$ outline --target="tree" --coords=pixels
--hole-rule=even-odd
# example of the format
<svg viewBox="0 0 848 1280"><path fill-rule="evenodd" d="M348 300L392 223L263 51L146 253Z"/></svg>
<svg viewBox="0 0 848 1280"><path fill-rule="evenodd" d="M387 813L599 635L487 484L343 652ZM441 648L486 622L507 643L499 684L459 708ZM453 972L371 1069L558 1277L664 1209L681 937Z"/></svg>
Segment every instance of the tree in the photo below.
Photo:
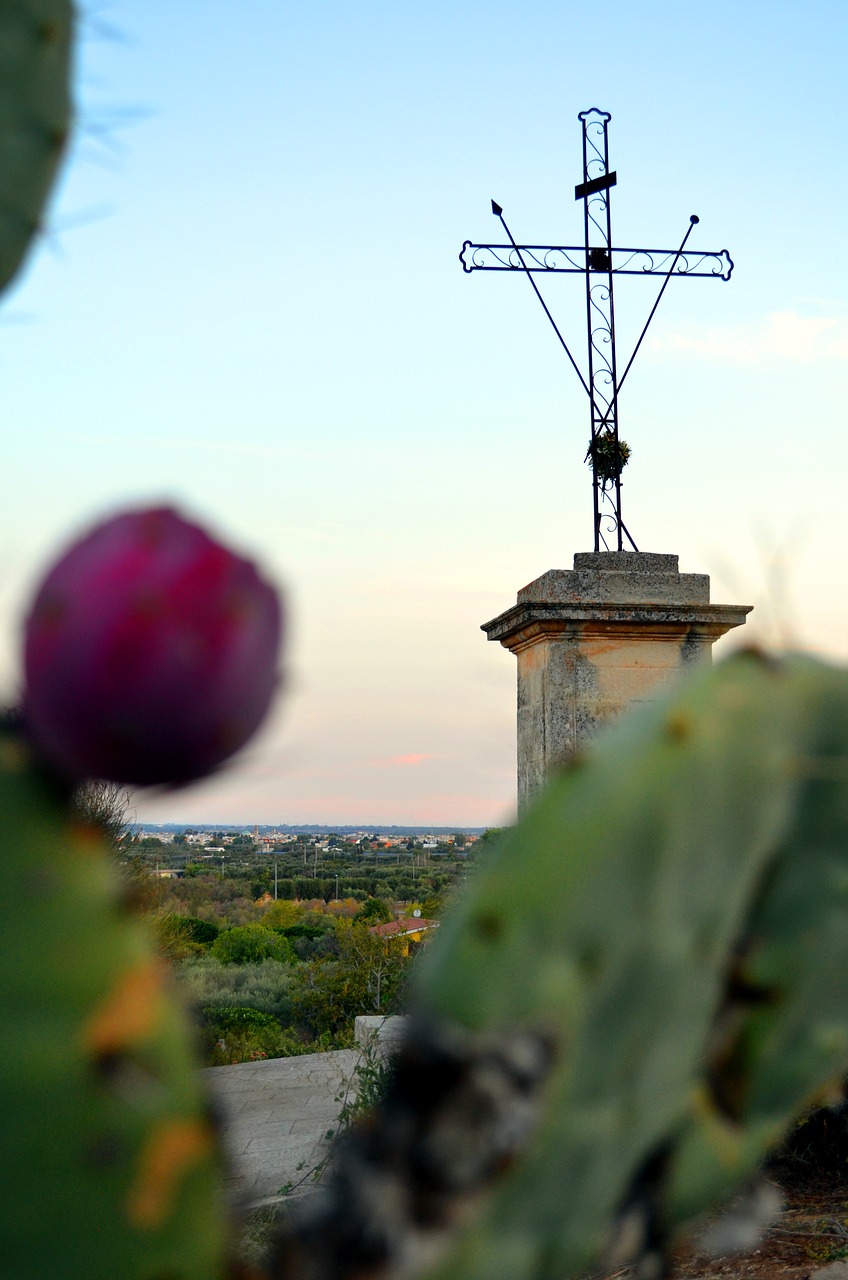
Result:
<svg viewBox="0 0 848 1280"><path fill-rule="evenodd" d="M304 910L300 903L287 899L279 899L268 906L262 917L262 925L267 928L277 927L286 928L296 925L303 918Z"/></svg>
<svg viewBox="0 0 848 1280"><path fill-rule="evenodd" d="M356 915L357 921L373 924L391 921L394 917L388 904L383 898L369 897L362 905Z"/></svg>
<svg viewBox="0 0 848 1280"><path fill-rule="evenodd" d="M117 850L132 834L128 814L131 801L131 793L118 783L96 780L81 783L74 792L73 805L76 817L84 823L97 826L112 849Z"/></svg>
<svg viewBox="0 0 848 1280"><path fill-rule="evenodd" d="M263 895L270 893L273 887L273 877L269 868L264 866L252 870L250 882L251 892L254 899L257 900L263 897Z"/></svg>
<svg viewBox="0 0 848 1280"><path fill-rule="evenodd" d="M385 1011L398 994L408 963L403 940L393 937L387 938L356 922L339 921L338 927L339 953L339 964L355 967L364 975L365 989L370 1007L359 1012L379 1013Z"/></svg>
<svg viewBox="0 0 848 1280"><path fill-rule="evenodd" d="M339 900L332 900L327 905L327 915L332 916L342 916L352 918L358 914L361 905L357 899L351 896L347 896Z"/></svg>
<svg viewBox="0 0 848 1280"><path fill-rule="evenodd" d="M402 940L380 937L362 923L340 920L337 926L339 953L337 960L318 960L306 963L299 969L297 977L298 986L293 1001L294 1012L317 1034L327 1033L335 1035L349 1032L353 1019L360 1014L390 1013L396 1006L410 961L405 954Z"/></svg>

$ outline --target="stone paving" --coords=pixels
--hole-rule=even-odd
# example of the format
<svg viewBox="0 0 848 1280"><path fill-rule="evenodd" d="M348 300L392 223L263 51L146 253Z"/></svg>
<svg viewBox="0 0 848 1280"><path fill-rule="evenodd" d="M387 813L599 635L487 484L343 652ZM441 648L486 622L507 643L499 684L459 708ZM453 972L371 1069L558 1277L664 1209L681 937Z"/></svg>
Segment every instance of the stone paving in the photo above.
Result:
<svg viewBox="0 0 848 1280"><path fill-rule="evenodd" d="M298 1183L321 1159L327 1148L327 1132L334 1128L342 1104L336 1097L349 1086L361 1051L355 1049L204 1069L205 1082L221 1113L225 1148L232 1168L226 1184L230 1196L241 1205L252 1206L275 1197L283 1185ZM312 1184L307 1177L302 1188L307 1191Z"/></svg>

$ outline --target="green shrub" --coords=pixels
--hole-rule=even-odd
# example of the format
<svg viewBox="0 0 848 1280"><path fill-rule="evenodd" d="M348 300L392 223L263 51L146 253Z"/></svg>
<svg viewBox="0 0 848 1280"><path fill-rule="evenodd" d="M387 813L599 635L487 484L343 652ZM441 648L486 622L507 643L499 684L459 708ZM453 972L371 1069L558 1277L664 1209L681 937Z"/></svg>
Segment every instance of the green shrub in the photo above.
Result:
<svg viewBox="0 0 848 1280"><path fill-rule="evenodd" d="M220 933L211 947L211 953L224 964L242 965L268 959L283 961L294 961L295 957L290 943L276 932L265 928L259 924L246 924L225 930Z"/></svg>
<svg viewBox="0 0 848 1280"><path fill-rule="evenodd" d="M322 938L329 932L325 927L303 924L297 924L295 925L282 927L278 926L274 926L274 931L291 940L298 939L308 939L313 940Z"/></svg>
<svg viewBox="0 0 848 1280"><path fill-rule="evenodd" d="M298 959L302 961L309 961L319 959L335 958L339 951L338 941L333 933L324 933L319 938L315 939L304 938L294 939L292 945Z"/></svg>
<svg viewBox="0 0 848 1280"><path fill-rule="evenodd" d="M339 950L334 917L330 917L320 924L302 924L284 927L274 926L275 930L288 939L297 960L306 961L336 956Z"/></svg>
<svg viewBox="0 0 848 1280"><path fill-rule="evenodd" d="M278 1024L267 1027L241 1027L234 1031L228 1031L214 1039L207 1052L207 1064L211 1066L230 1065L251 1061L290 1056L285 1050L286 1036ZM212 1034L211 1027L206 1034Z"/></svg>
<svg viewBox="0 0 848 1280"><path fill-rule="evenodd" d="M208 1065L225 1065L262 1059L295 1056L315 1051L317 1046L305 1042L293 1032L282 1028L275 1017L248 1006L233 1006L211 1005L201 1008L202 1032L201 1036Z"/></svg>
<svg viewBox="0 0 848 1280"><path fill-rule="evenodd" d="M199 958L185 961L175 966L178 978L190 1002L195 1006L242 1007L249 1006L261 1012L270 1014L284 1025L289 1025L292 1016L291 995L293 965L270 958L253 964L223 965L210 954Z"/></svg>
<svg viewBox="0 0 848 1280"><path fill-rule="evenodd" d="M204 1025L214 1025L219 1028L229 1029L246 1027L263 1028L279 1026L278 1020L272 1015L248 1006L207 1005L202 1007L200 1011Z"/></svg>
<svg viewBox="0 0 848 1280"><path fill-rule="evenodd" d="M182 926L185 935L191 942L207 946L213 945L221 931L220 926L211 921L203 920L193 916L178 916L176 918Z"/></svg>

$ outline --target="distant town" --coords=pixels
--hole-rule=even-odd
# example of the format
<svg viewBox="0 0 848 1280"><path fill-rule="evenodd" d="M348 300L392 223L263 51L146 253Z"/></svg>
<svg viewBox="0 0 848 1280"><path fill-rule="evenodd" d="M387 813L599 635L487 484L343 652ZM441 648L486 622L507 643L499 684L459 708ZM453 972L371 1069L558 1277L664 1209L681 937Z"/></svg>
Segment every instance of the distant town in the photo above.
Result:
<svg viewBox="0 0 848 1280"><path fill-rule="evenodd" d="M195 861L218 855L244 851L247 845L253 854L286 853L308 846L321 853L360 853L393 854L400 850L418 850L430 853L464 851L482 837L485 828L371 826L367 827L309 825L298 827L285 825L223 826L187 826L176 824L140 824L133 827L134 842L141 847L154 848L158 844Z"/></svg>
<svg viewBox="0 0 848 1280"><path fill-rule="evenodd" d="M338 896L340 877L352 893L368 894L378 891L373 869L380 865L406 866L413 882L417 882L432 860L445 871L472 858L475 845L487 836L486 829L474 828L374 826L364 827L343 826L332 828L315 825L193 826L148 823L133 826L130 839L134 853L141 856L154 876L177 877L207 873L234 876L253 874L257 889L263 877L276 877L275 893L282 889L286 896ZM446 877L428 878L431 888L444 888ZM392 875L392 889L402 889L396 873ZM350 877L367 874L367 882Z"/></svg>
<svg viewBox="0 0 848 1280"><path fill-rule="evenodd" d="M161 824L134 824L135 831L142 836L155 836L165 841L173 840L175 835L191 836L191 843L200 843L205 835L220 834L222 838L231 840L238 835L252 836L256 841L292 840L302 836L339 835L346 839L384 836L390 839L407 839L411 837L445 838L457 833L473 838L481 836L486 828L478 827L415 825L406 826L371 824L362 826L306 824L250 825L228 824Z"/></svg>

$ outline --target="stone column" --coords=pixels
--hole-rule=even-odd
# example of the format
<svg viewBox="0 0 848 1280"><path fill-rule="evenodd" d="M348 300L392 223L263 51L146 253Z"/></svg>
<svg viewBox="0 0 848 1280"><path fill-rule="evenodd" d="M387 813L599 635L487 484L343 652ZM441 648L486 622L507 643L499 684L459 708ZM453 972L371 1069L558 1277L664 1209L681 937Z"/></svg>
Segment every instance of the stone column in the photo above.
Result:
<svg viewBox="0 0 848 1280"><path fill-rule="evenodd" d="M517 604L481 627L489 638L515 653L518 661L518 805L521 812L555 766L562 764L591 738L599 726L631 705L653 701L666 683L697 661L710 660L712 644L733 627L743 624L752 606L710 604L709 576L678 573L678 556L628 552L575 554L573 570L550 570L518 592Z"/></svg>

